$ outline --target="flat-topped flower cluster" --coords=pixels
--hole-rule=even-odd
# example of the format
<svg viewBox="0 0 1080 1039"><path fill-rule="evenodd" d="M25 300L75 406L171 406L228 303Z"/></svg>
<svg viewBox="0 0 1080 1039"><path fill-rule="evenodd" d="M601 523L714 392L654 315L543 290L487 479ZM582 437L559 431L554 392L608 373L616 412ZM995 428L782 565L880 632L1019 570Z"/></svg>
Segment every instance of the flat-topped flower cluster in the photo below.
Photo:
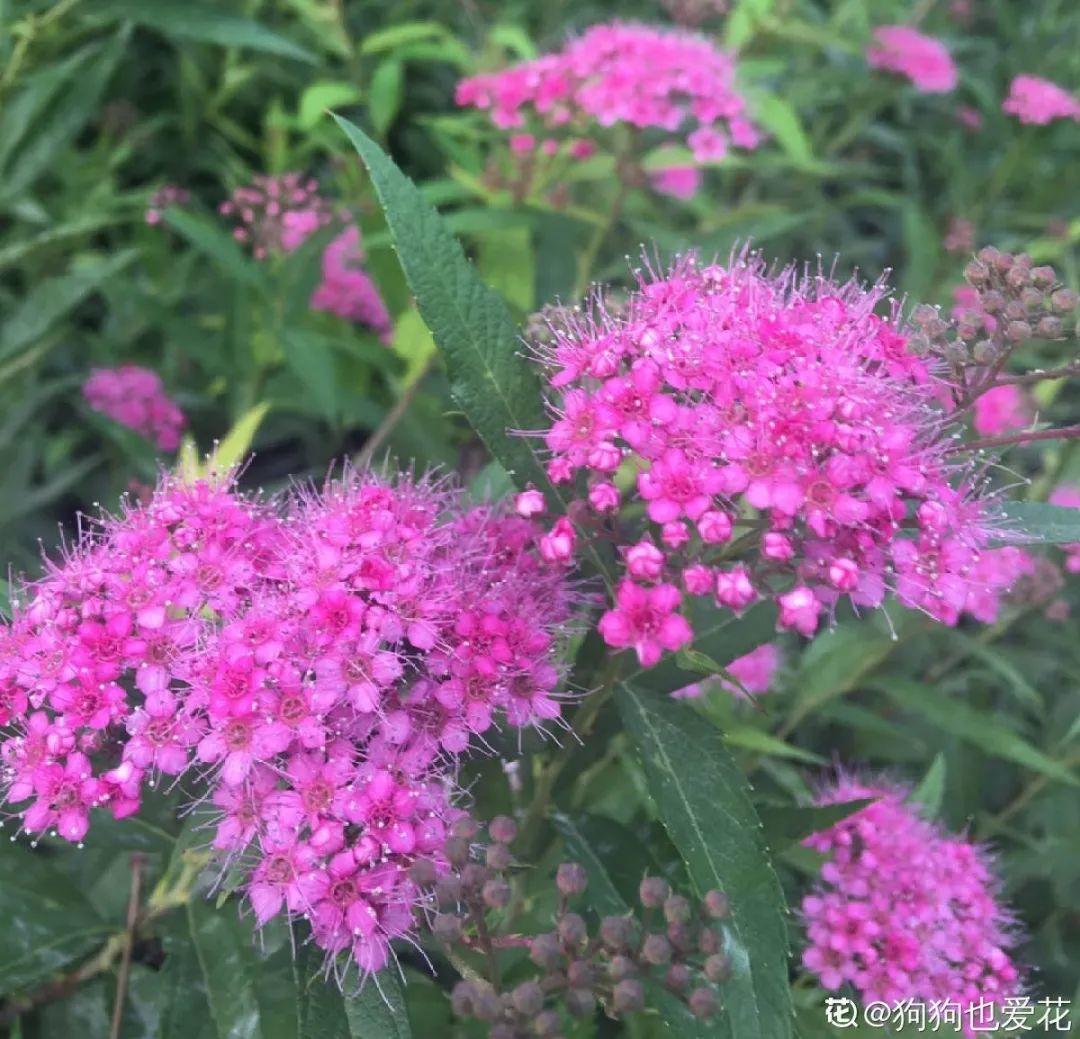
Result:
<svg viewBox="0 0 1080 1039"><path fill-rule="evenodd" d="M457 103L487 111L497 128L526 130L535 124L558 147L555 132L594 136L599 128L625 125L642 130L652 128L680 135L702 163L722 158L730 144L749 149L758 145L761 135L747 116L745 101L735 87L735 60L701 35L634 24L618 22L594 26L558 51L504 70L463 79L457 86Z"/></svg>
<svg viewBox="0 0 1080 1039"><path fill-rule="evenodd" d="M609 525L621 551L622 581L599 629L611 647L633 647L645 667L689 642L694 632L680 610L687 596L712 598L718 606L740 613L762 598L776 601L780 626L810 637L843 598L860 608L878 607L892 590L903 604L950 625L1001 582L986 560L993 515L977 467L956 452L949 387L930 358L917 356L897 312L877 314L885 288L784 271L770 274L760 259L746 253L724 266L683 259L665 273L645 273L623 306L609 307L599 298L587 313L564 312L535 351L547 374L552 425L546 434L551 480L578 488L577 512Z"/></svg>
<svg viewBox="0 0 1080 1039"><path fill-rule="evenodd" d="M409 931L416 892L407 871L417 856L438 862L448 825L455 819L453 769L458 756L502 719L511 726L542 725L559 717L561 673L555 642L573 605L563 570L545 563L536 549L538 529L531 521L488 505L468 505L452 490L428 480L387 481L349 470L317 491L300 489L278 502L242 495L228 479L190 482L166 476L149 501L106 519L20 595L12 622L0 634L0 722L9 730L1 745L5 802L28 831L82 842L94 807L122 818L138 811L144 786L184 774L206 777L216 822L212 847L247 870L244 888L260 924L283 910L311 921L315 941L330 954L349 952L362 970L376 970L387 960L389 939Z"/></svg>

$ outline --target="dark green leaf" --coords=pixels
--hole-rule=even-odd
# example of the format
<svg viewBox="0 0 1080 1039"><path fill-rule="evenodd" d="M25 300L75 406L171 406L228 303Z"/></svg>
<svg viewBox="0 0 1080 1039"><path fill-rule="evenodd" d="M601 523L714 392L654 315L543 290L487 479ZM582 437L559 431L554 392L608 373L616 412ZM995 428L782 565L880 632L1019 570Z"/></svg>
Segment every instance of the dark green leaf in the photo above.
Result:
<svg viewBox="0 0 1080 1039"><path fill-rule="evenodd" d="M733 976L724 988L724 1012L717 1033L741 1039L782 1039L791 1034L791 1000L787 974L788 946L783 893L762 844L761 825L749 798L747 785L718 734L703 727L687 707L624 682L617 691L617 703L624 722L636 744L659 815L688 868L693 883L700 893L719 887L731 898L732 915L725 928L726 950L733 962Z"/></svg>
<svg viewBox="0 0 1080 1039"><path fill-rule="evenodd" d="M872 798L828 805L759 805L758 810L769 847L778 851L811 835L828 829L834 825L872 803Z"/></svg>
<svg viewBox="0 0 1080 1039"><path fill-rule="evenodd" d="M172 207L166 210L163 215L166 222L193 246L216 264L229 278L267 292L267 280L262 270L243 251L233 238L222 230L218 224L187 210Z"/></svg>
<svg viewBox="0 0 1080 1039"><path fill-rule="evenodd" d="M411 1039L411 1031L405 1007L403 991L393 967L367 978L360 992L345 999L345 1011L352 1039Z"/></svg>
<svg viewBox="0 0 1080 1039"><path fill-rule="evenodd" d="M934 817L939 814L944 799L946 776L946 762L943 754L938 753L922 779L909 795L908 800L921 806L928 817Z"/></svg>
<svg viewBox="0 0 1080 1039"><path fill-rule="evenodd" d="M159 31L169 37L243 48L270 53L314 64L317 60L311 52L253 20L223 11L218 5L188 0L154 0L153 4L139 0L95 0L94 14L112 19L126 19L145 27Z"/></svg>
<svg viewBox="0 0 1080 1039"><path fill-rule="evenodd" d="M0 845L0 919L4 920L0 933L0 993L38 984L103 943L115 928L99 915L84 895L62 871L62 860L78 853L75 849L66 848L57 852L48 851L43 847L33 850L5 839Z"/></svg>
<svg viewBox="0 0 1080 1039"><path fill-rule="evenodd" d="M901 706L916 713L942 731L977 746L990 755L1006 759L1070 785L1080 785L1080 779L1066 767L1036 748L1006 725L998 716L988 714L943 693L938 689L900 678L878 680L875 685Z"/></svg>

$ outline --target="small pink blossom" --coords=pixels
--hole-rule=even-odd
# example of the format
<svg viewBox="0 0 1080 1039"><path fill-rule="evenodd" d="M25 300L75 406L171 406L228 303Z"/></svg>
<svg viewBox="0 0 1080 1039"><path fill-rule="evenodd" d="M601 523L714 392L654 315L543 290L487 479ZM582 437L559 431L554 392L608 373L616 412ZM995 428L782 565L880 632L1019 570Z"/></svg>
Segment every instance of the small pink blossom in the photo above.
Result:
<svg viewBox="0 0 1080 1039"><path fill-rule="evenodd" d="M674 586L662 584L652 588L646 588L624 579L616 593L615 609L604 614L599 623L600 633L608 645L618 648L633 647L643 668L654 666L659 660L664 650L675 651L692 640L692 631L687 621L677 612L682 596Z"/></svg>
<svg viewBox="0 0 1080 1039"><path fill-rule="evenodd" d="M1023 74L1015 77L1010 86L1010 91L1002 106L1004 112L1016 116L1023 124L1046 125L1056 120L1065 119L1080 121L1080 100L1063 88L1049 80L1035 76Z"/></svg>
<svg viewBox="0 0 1080 1039"><path fill-rule="evenodd" d="M889 25L880 27L874 31L874 43L866 50L867 61L872 68L884 69L906 77L923 93L944 93L954 89L958 80L957 68L947 49L941 41L923 34L908 26Z"/></svg>
<svg viewBox="0 0 1080 1039"><path fill-rule="evenodd" d="M181 409L165 392L160 377L150 370L134 365L124 365L113 369L94 369L84 383L82 389L83 396L92 409L133 430L154 444L159 450L172 452L178 449L186 419Z"/></svg>
<svg viewBox="0 0 1080 1039"><path fill-rule="evenodd" d="M518 494L514 500L516 513L525 518L531 518L546 512L546 502L542 492L535 489L529 489Z"/></svg>
<svg viewBox="0 0 1080 1039"><path fill-rule="evenodd" d="M1011 384L993 387L976 399L973 411L973 427L980 435L989 436L1001 434L1023 428L1031 422L1033 417L1029 403L1020 388Z"/></svg>

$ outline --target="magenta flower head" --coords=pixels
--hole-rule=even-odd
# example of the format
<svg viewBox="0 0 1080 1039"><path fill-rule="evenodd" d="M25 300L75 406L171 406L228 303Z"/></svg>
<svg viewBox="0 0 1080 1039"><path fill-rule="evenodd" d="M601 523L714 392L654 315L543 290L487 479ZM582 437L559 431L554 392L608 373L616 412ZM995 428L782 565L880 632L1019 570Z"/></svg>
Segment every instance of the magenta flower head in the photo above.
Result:
<svg viewBox="0 0 1080 1039"><path fill-rule="evenodd" d="M1080 121L1080 100L1063 88L1048 79L1030 75L1018 75L1011 81L1009 94L1002 105L1003 112L1016 116L1024 124L1043 125L1061 119Z"/></svg>
<svg viewBox="0 0 1080 1039"><path fill-rule="evenodd" d="M219 212L233 221L233 236L239 242L249 247L256 259L264 259L271 255L292 252L319 229L330 224L336 218L332 205L320 194L317 181L297 173L289 173L279 176L256 176L251 184L235 189L229 198L219 206Z"/></svg>
<svg viewBox="0 0 1080 1039"><path fill-rule="evenodd" d="M866 56L869 66L892 72L908 79L921 93L944 93L954 90L958 80L957 68L945 45L939 40L902 25L887 25L874 30L874 42L867 50Z"/></svg>
<svg viewBox="0 0 1080 1039"><path fill-rule="evenodd" d="M613 311L598 297L590 311L553 327L535 351L547 374L552 425L546 434L551 479L574 487L584 520L601 526L622 505L620 564L625 574L599 630L611 647L633 647L645 667L689 642L693 632L683 613L687 596L714 600L717 607L739 613L763 598L776 602L780 626L810 637L843 598L860 608L880 606L889 589L905 604L950 625L957 621L976 580L973 573L988 538L994 515L969 464L956 461L948 411L948 388L929 363L909 351L907 333L896 311L879 316L884 288L766 269L760 258L744 253L725 266L682 259L664 274L644 273L626 303Z"/></svg>
<svg viewBox="0 0 1080 1039"><path fill-rule="evenodd" d="M160 377L150 370L134 365L124 365L113 369L94 369L83 384L82 391L84 399L92 409L131 429L155 445L160 451L173 452L178 449L186 419L180 407L165 393Z"/></svg>
<svg viewBox="0 0 1080 1039"><path fill-rule="evenodd" d="M652 129L679 136L701 162L720 159L730 145L754 149L761 137L746 115L746 105L735 86L735 60L704 37L687 32L616 22L596 25L558 51L499 72L474 76L458 83L457 103L486 111L497 128L534 130L529 145L540 135L555 144L557 134L569 137L571 154L580 135L595 136L604 128L622 124L639 130ZM687 193L686 176L674 193ZM669 179L664 190L675 185Z"/></svg>
<svg viewBox="0 0 1080 1039"><path fill-rule="evenodd" d="M917 808L907 803L907 790L843 777L817 799L817 804L835 804L865 799L874 801L825 831L808 838L804 844L826 856L819 884L801 903L808 938L802 963L828 991L850 983L863 1003L881 1001L891 1005L903 1000L956 1002L963 1008L984 1001L999 1005L1020 993L1020 973L1009 952L1017 943L1012 917L999 901L999 883L983 850L964 838L950 834L919 816Z"/></svg>
<svg viewBox="0 0 1080 1039"><path fill-rule="evenodd" d="M108 808L118 818L138 811L143 783L192 771L210 785L208 802L217 818L211 846L228 864L244 864L243 889L260 925L280 913L309 922L314 940L332 960L342 955L363 973L383 967L393 939L410 933L419 894L408 872L418 858L439 866L449 827L461 814L452 777L457 757L502 721L516 728L557 723L563 677L558 650L575 604L565 565L543 553L543 528L504 505L474 505L434 480L387 480L347 469L340 479L269 502L247 499L225 478L191 484L165 477L148 502L105 520L20 598L12 624L0 636L0 718L11 733L0 742L5 801L31 833L52 832L77 843L87 833L91 808Z"/></svg>
<svg viewBox="0 0 1080 1039"><path fill-rule="evenodd" d="M328 244L321 259L321 279L310 300L311 308L335 314L345 320L371 328L385 344L389 344L392 334L392 320L373 280L361 267L364 255L361 245L359 229L350 225Z"/></svg>

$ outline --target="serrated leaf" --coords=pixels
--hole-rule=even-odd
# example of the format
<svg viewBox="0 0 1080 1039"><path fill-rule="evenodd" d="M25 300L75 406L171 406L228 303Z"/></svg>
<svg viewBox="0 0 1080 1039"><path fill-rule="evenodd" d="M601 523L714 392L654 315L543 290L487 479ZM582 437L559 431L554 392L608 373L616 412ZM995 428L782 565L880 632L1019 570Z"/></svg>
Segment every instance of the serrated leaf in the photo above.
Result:
<svg viewBox="0 0 1080 1039"><path fill-rule="evenodd" d="M138 0L95 0L93 14L112 19L122 18L174 38L254 50L315 64L318 60L310 51L253 20L221 10L219 6L194 0L154 0L153 4Z"/></svg>
<svg viewBox="0 0 1080 1039"><path fill-rule="evenodd" d="M788 944L783 893L762 844L761 825L749 797L748 787L717 732L703 728L689 708L626 683L620 684L616 694L620 714L637 747L660 818L681 855L699 893L718 887L730 897L733 915L725 925L725 950L732 960L732 978L724 985L724 1009L720 1019L712 1024L713 1033L740 1039L780 1039L791 1035L792 1010L787 967Z"/></svg>
<svg viewBox="0 0 1080 1039"><path fill-rule="evenodd" d="M546 425L538 376L521 356L517 330L503 301L480 280L436 211L426 203L415 186L364 132L344 118L334 116L368 168L405 275L424 320L446 358L452 394L487 447L519 483L529 482L553 491L541 463L529 440L510 431L537 431Z"/></svg>
<svg viewBox="0 0 1080 1039"><path fill-rule="evenodd" d="M1035 502L1007 502L1003 508L1006 522L1005 529L1010 536L1007 540L1014 543L1018 539L1031 543L1067 544L1080 541L1080 509Z"/></svg>
<svg viewBox="0 0 1080 1039"><path fill-rule="evenodd" d="M989 715L937 690L914 681L897 678L877 680L874 685L901 706L917 714L940 730L979 747L989 755L1002 758L1072 786L1080 785L1080 779L1066 767L1039 750L1001 721L999 716Z"/></svg>
<svg viewBox="0 0 1080 1039"><path fill-rule="evenodd" d="M345 1011L352 1039L411 1039L411 1031L401 985L392 967L367 978L360 992L345 999Z"/></svg>

